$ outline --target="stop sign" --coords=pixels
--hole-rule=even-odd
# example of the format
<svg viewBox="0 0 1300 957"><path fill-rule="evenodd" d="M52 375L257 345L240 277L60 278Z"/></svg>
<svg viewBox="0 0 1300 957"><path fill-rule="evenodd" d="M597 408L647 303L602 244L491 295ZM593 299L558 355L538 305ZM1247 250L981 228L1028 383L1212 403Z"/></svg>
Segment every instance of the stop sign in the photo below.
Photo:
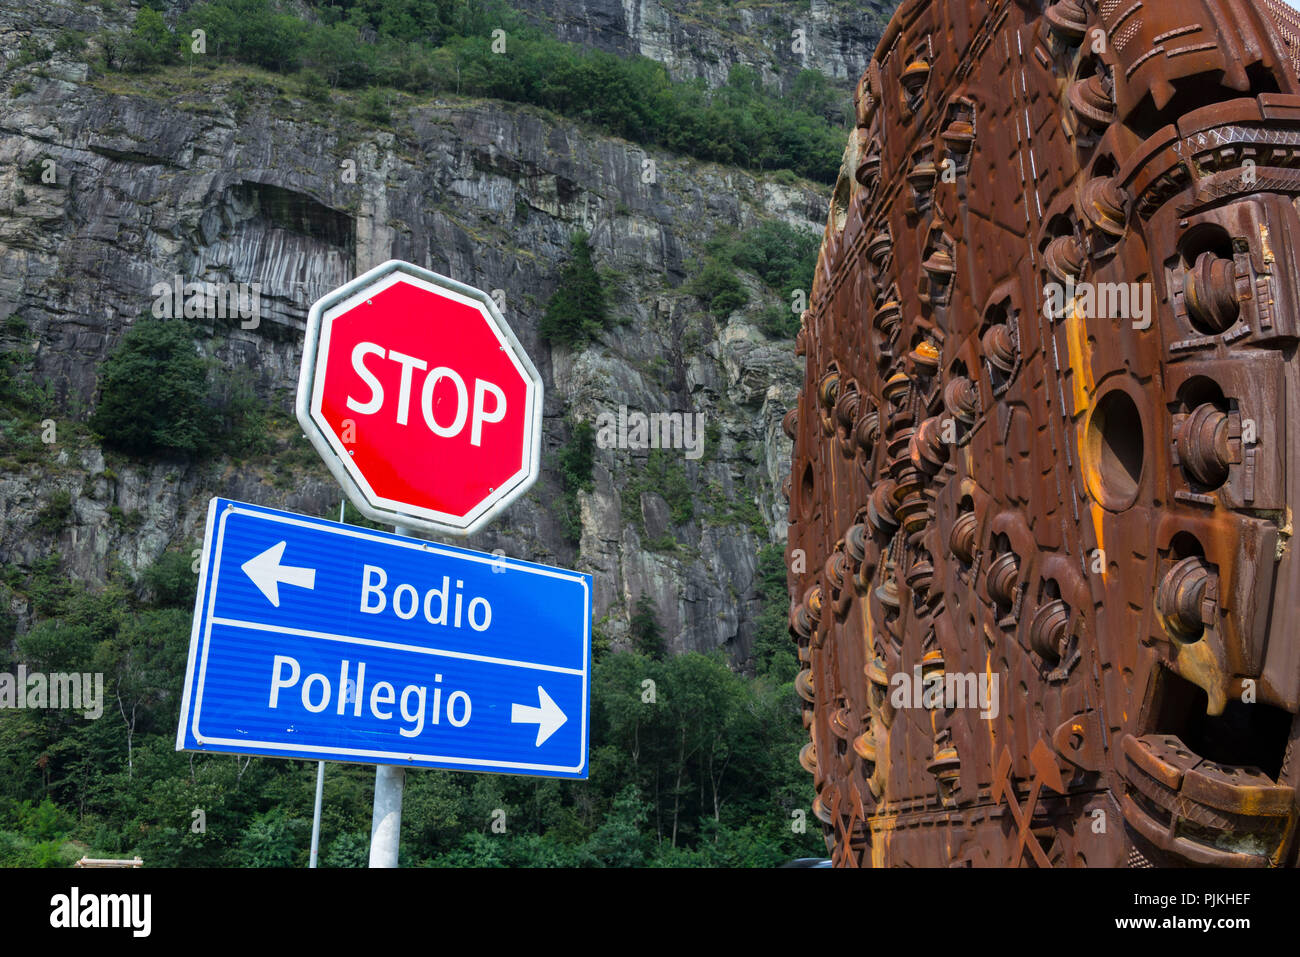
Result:
<svg viewBox="0 0 1300 957"><path fill-rule="evenodd" d="M477 530L535 482L539 472L543 389L541 378L488 294L405 262L388 261L321 298L311 307L297 397L297 417L304 431L358 509L372 519L441 534L466 535Z"/></svg>

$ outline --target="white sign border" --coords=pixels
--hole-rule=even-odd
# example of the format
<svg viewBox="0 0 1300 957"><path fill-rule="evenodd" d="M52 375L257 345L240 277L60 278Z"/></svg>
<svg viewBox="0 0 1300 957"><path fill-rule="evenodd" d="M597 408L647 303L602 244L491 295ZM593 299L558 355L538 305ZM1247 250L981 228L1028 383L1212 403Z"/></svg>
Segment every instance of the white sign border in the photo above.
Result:
<svg viewBox="0 0 1300 957"><path fill-rule="evenodd" d="M405 261L390 260L349 281L316 301L310 309L300 371L295 411L300 427L358 511L370 519L436 535L463 537L476 533L535 484L540 474L544 387L540 374L489 294ZM522 468L463 517L377 496L320 412L324 381L322 357L329 344L329 328L333 319L398 281L406 281L480 310L524 380L527 392L524 426L525 442Z"/></svg>

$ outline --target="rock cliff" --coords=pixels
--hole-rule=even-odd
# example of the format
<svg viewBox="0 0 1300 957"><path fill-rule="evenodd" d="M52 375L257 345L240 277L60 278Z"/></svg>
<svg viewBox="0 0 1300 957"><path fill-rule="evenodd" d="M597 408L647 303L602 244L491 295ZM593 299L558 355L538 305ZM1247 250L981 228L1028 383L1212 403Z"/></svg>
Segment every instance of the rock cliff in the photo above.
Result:
<svg viewBox="0 0 1300 957"><path fill-rule="evenodd" d="M703 78L715 86L725 81L730 68L738 64L755 68L767 83L777 83L784 89L800 69L813 69L851 86L860 77L896 4L890 0L869 0L857 4L822 0L788 3L720 2L713 0L524 0L513 5L537 22L551 25L559 38L592 45L618 53L638 53L665 63L675 78Z"/></svg>
<svg viewBox="0 0 1300 957"><path fill-rule="evenodd" d="M208 499L214 494L336 518L341 494L291 421L305 315L314 298L387 258L401 258L503 295L504 313L546 379L544 478L499 521L466 545L592 572L597 627L615 642L626 636L631 608L648 594L672 651L726 647L738 663L746 659L755 613L753 576L758 548L784 539L789 444L779 426L803 376L789 342L765 338L753 318L777 299L749 276L750 304L724 321L712 319L683 288L711 238L772 218L820 232L828 190L819 185L712 165L612 138L538 110L494 101L393 95L387 122L365 118L344 95L313 103L292 80L250 69L175 67L137 78L93 69L94 48L23 62L24 44L52 45L59 28L93 31L131 22L133 8L49 0L38 5L9 2L0 10L0 157L0 351L20 350L48 398L38 416L55 424L56 440L36 443L12 421L0 435L0 560L11 583L20 583L42 557L58 552L62 574L91 583L104 581L119 561L136 574L168 550L197 548ZM145 462L103 450L84 424L97 398L98 369L132 323L150 314L155 283L189 281L261 283L260 321L194 320L200 351L272 409L267 449L214 459ZM563 36L664 57L680 73L715 78L728 62L755 62L777 77L797 64L745 24L760 24L776 36L801 17L812 25L814 64L834 76L853 76L873 44L864 16L839 21L824 4L736 8L706 26L689 5L558 3L529 6ZM592 492L580 493L581 533L576 543L559 518L555 454L576 424L620 408L704 413L708 431L703 457L673 459L692 492L693 514L684 522L646 478L645 452L597 449ZM538 323L576 228L586 229L610 289L617 325L594 344L575 352L540 341ZM0 588L21 630L33 614L21 590ZM71 507L63 517L51 506L64 492ZM654 182L643 181L646 159L654 159Z"/></svg>

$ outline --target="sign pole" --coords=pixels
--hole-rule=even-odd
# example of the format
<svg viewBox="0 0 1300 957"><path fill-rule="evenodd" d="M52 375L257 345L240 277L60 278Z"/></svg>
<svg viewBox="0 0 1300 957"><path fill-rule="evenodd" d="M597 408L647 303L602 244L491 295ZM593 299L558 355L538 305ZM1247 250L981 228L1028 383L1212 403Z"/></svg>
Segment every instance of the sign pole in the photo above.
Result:
<svg viewBox="0 0 1300 957"><path fill-rule="evenodd" d="M325 762L322 760L318 762L313 823L309 868L316 868L318 864L318 859L324 776Z"/></svg>
<svg viewBox="0 0 1300 957"><path fill-rule="evenodd" d="M321 759L318 763L311 846L309 868L316 868L318 864L318 857L321 820L325 762ZM340 502L339 523L344 523L345 517L346 499Z"/></svg>
<svg viewBox="0 0 1300 957"><path fill-rule="evenodd" d="M369 867L374 868L394 868L398 866L398 857L402 801L405 776L405 768L394 765L377 765L375 787Z"/></svg>
<svg viewBox="0 0 1300 957"><path fill-rule="evenodd" d="M373 868L396 868L398 864L402 800L404 790L405 770L402 766L376 764L376 771L369 866ZM411 537L412 531L400 525L394 525L393 530L395 534Z"/></svg>

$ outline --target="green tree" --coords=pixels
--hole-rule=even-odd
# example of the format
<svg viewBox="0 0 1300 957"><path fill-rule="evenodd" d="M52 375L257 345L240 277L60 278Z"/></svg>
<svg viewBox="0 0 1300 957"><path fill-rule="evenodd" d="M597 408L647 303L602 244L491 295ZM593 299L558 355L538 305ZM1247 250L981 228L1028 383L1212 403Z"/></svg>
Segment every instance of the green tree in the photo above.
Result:
<svg viewBox="0 0 1300 957"><path fill-rule="evenodd" d="M559 454L558 469L563 495L563 513L561 517L568 539L576 545L580 539L582 530L580 505L578 497L580 492L591 491L594 486L593 472L595 445L595 431L591 422L583 421L573 426L569 440L561 448Z"/></svg>
<svg viewBox="0 0 1300 957"><path fill-rule="evenodd" d="M362 43L356 27L345 24L337 24L327 27L321 27L311 32L304 44L304 63L325 78L330 86L351 89L362 87L373 80L375 69L375 56L373 46Z"/></svg>
<svg viewBox="0 0 1300 957"><path fill-rule="evenodd" d="M748 302L748 293L729 264L711 257L706 260L702 269L685 287L688 292L698 298L709 312L718 318L724 318Z"/></svg>
<svg viewBox="0 0 1300 957"><path fill-rule="evenodd" d="M766 309L758 316L757 323L759 329L767 337L773 339L794 339L798 333L800 326L800 316L793 312L789 305L784 303L780 306L770 307Z"/></svg>
<svg viewBox="0 0 1300 957"><path fill-rule="evenodd" d="M315 70L309 70L302 75L302 94L309 99L318 102L328 102L330 87L321 73Z"/></svg>
<svg viewBox="0 0 1300 957"><path fill-rule="evenodd" d="M16 816L19 829L29 837L42 841L49 841L65 836L69 829L65 814L46 796L36 806L29 801L21 802L16 809Z"/></svg>
<svg viewBox="0 0 1300 957"><path fill-rule="evenodd" d="M587 851L605 867L635 867L643 865L646 859L646 840L642 830L649 816L649 810L637 784L629 783L619 793L613 802L611 810L588 840Z"/></svg>
<svg viewBox="0 0 1300 957"><path fill-rule="evenodd" d="M33 867L42 868L67 867L69 862L63 851L63 844L71 828L69 816L52 802L47 795L38 804L28 800L14 803L10 812L0 818L8 818L6 824L14 829L8 833L0 830L0 865L11 867Z"/></svg>
<svg viewBox="0 0 1300 957"><path fill-rule="evenodd" d="M59 52L71 55L75 55L84 51L87 46L85 36L81 32L62 27L56 35L54 49Z"/></svg>
<svg viewBox="0 0 1300 957"><path fill-rule="evenodd" d="M183 675L175 670L174 663L187 657L192 609L186 608L145 609L130 615L107 646L101 645L99 652L111 656L105 663L111 667L117 679L115 691L127 708L136 700L151 709L154 722L166 714L168 706L179 704Z"/></svg>
<svg viewBox="0 0 1300 957"><path fill-rule="evenodd" d="M141 590L151 597L154 606L193 609L197 586L197 576L193 570L193 559L188 551L170 551L164 553L157 561L142 572L140 578Z"/></svg>
<svg viewBox="0 0 1300 957"><path fill-rule="evenodd" d="M369 856L369 838L362 833L344 832L332 842L323 860L324 867L343 868L363 868L368 866Z"/></svg>
<svg viewBox="0 0 1300 957"><path fill-rule="evenodd" d="M389 108L388 97L382 89L372 88L365 92L361 99L362 111L364 117L373 123L385 126L391 122L391 114Z"/></svg>
<svg viewBox="0 0 1300 957"><path fill-rule="evenodd" d="M751 656L756 674L782 684L793 681L798 669L796 650L788 630L789 596L784 552L780 545L768 544L759 551L755 577L755 589L760 608L756 621Z"/></svg>
<svg viewBox="0 0 1300 957"><path fill-rule="evenodd" d="M748 230L729 245L728 258L738 266L753 272L767 285L779 293L787 310L794 290L803 289L806 293L811 287L821 240L820 235L812 231L798 229L780 220L767 220Z"/></svg>
<svg viewBox="0 0 1300 957"><path fill-rule="evenodd" d="M671 519L674 525L681 525L691 521L695 515L695 494L680 455L676 455L664 449L653 449L648 453L644 478L647 488L660 494L669 505Z"/></svg>
<svg viewBox="0 0 1300 957"><path fill-rule="evenodd" d="M637 599L634 612L630 620L629 632L632 639L633 648L639 653L653 660L662 660L666 650L662 628L657 618L653 601L649 596L644 594Z"/></svg>
<svg viewBox="0 0 1300 957"><path fill-rule="evenodd" d="M107 445L134 454L168 453L201 454L211 449L218 426L218 416L210 401L206 364L196 351L191 334L181 321L145 319L134 324L102 366L100 397L89 424Z"/></svg>
<svg viewBox="0 0 1300 957"><path fill-rule="evenodd" d="M610 316L602 281L594 264L588 233L580 230L572 234L570 241L570 258L561 271L558 287L547 303L540 325L541 336L548 342L574 347L579 346L604 331L609 324Z"/></svg>
<svg viewBox="0 0 1300 957"><path fill-rule="evenodd" d="M193 29L204 29L211 54L224 55L271 70L287 73L293 73L301 64L301 52L316 28L292 12L288 12L271 0L210 0L194 5L181 19L181 30L187 38Z"/></svg>
<svg viewBox="0 0 1300 957"><path fill-rule="evenodd" d="M71 494L68 490L57 490L51 496L48 502L38 513L33 525L42 531L52 534L57 534L62 531L73 516L73 508Z"/></svg>
<svg viewBox="0 0 1300 957"><path fill-rule="evenodd" d="M571 437L561 451L559 467L562 481L565 486L581 490L590 490L594 483L592 474L594 462L595 440L595 431L592 423L583 420L573 427Z"/></svg>
<svg viewBox="0 0 1300 957"><path fill-rule="evenodd" d="M176 44L175 37L167 27L159 11L146 7L141 9L122 49L123 65L129 71L145 72L165 63L174 53Z"/></svg>
<svg viewBox="0 0 1300 957"><path fill-rule="evenodd" d="M244 834L241 844L242 866L283 868L294 866L301 851L301 839L305 822L288 817L282 808L277 807L257 816Z"/></svg>

